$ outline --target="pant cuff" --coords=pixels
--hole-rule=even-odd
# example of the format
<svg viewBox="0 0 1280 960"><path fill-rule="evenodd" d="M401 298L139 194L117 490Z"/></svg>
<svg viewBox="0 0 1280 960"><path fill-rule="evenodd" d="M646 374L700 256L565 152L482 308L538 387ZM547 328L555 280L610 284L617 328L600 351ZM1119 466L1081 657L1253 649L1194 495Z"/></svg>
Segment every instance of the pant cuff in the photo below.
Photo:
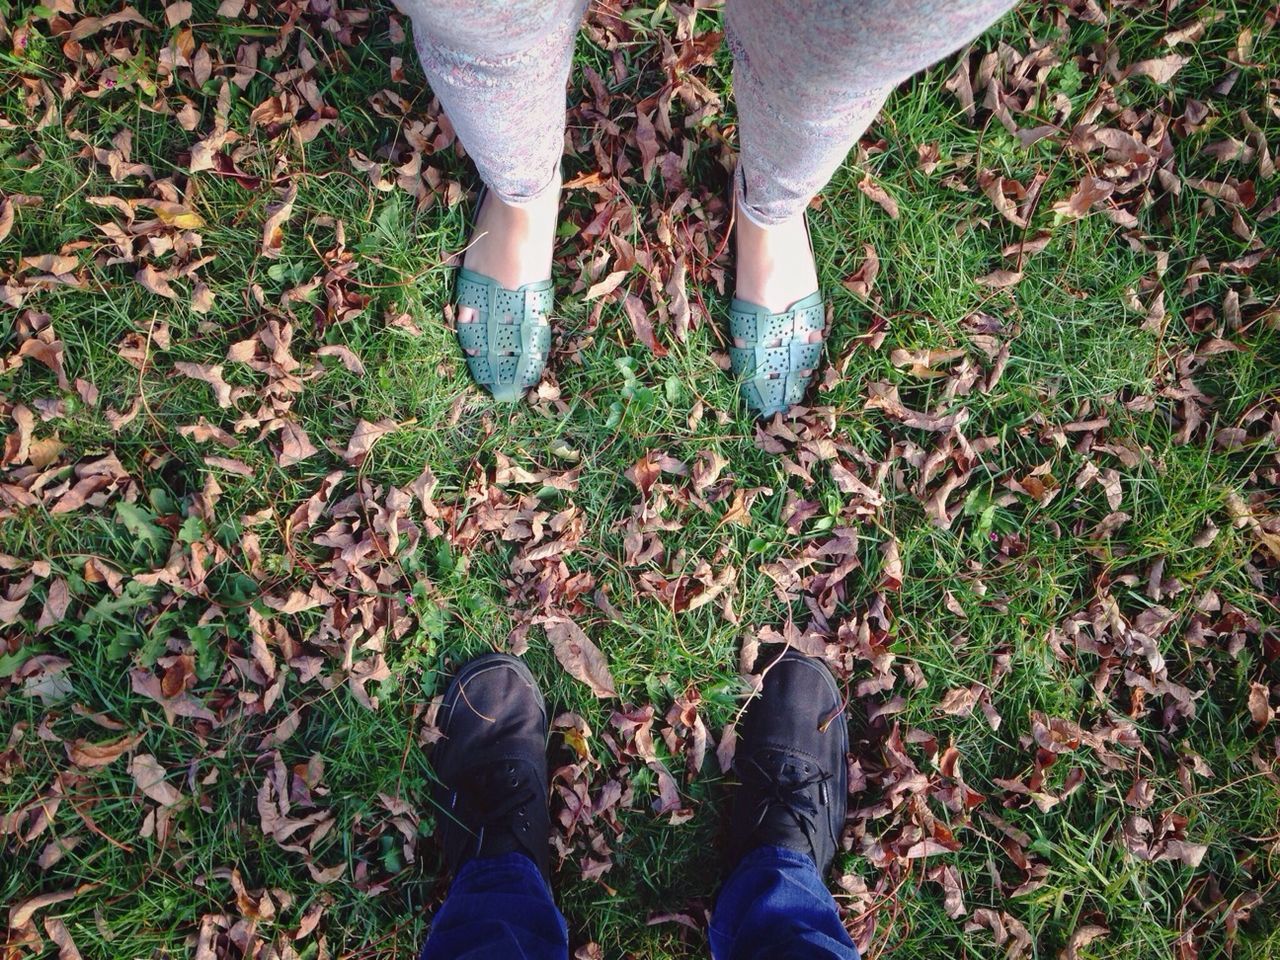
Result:
<svg viewBox="0 0 1280 960"><path fill-rule="evenodd" d="M558 160L546 181L532 193L527 194L513 193L503 189L501 185L489 182L482 175L481 179L487 190L495 195L506 205L517 207L531 205L545 198L548 194L560 191L562 183L562 177L560 165Z"/></svg>
<svg viewBox="0 0 1280 960"><path fill-rule="evenodd" d="M742 217L758 227L767 228L787 222L794 214L780 217L766 215L750 204L746 197L745 176L740 163L734 173L734 194L737 211ZM807 203L796 212L800 213L807 207Z"/></svg>

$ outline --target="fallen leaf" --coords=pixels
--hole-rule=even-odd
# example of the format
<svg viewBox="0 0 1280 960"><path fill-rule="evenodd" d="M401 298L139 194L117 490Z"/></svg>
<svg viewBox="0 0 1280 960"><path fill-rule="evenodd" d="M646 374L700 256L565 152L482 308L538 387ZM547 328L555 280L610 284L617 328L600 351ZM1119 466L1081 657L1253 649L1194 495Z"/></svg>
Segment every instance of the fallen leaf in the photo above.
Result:
<svg viewBox="0 0 1280 960"><path fill-rule="evenodd" d="M301 426L292 420L285 420L282 426L280 434L282 443L281 448L276 456L277 464L282 467L292 466L305 460L319 452Z"/></svg>
<svg viewBox="0 0 1280 960"><path fill-rule="evenodd" d="M1013 286L1020 282L1023 277L1023 271L1013 271L1002 269L998 269L975 279L977 284L995 289L1001 289Z"/></svg>
<svg viewBox="0 0 1280 960"><path fill-rule="evenodd" d="M213 389L216 400L220 408L227 408L231 406L231 388L223 378L223 367L219 364L200 364L178 361L173 364L176 371L188 377L208 383Z"/></svg>
<svg viewBox="0 0 1280 960"><path fill-rule="evenodd" d="M181 793L165 780L166 771L152 755L143 753L134 756L129 766L129 772L141 792L148 797L164 807L175 806L182 798Z"/></svg>
<svg viewBox="0 0 1280 960"><path fill-rule="evenodd" d="M149 291L157 295L170 299L177 299L178 295L167 279L150 264L145 264L135 275L135 279Z"/></svg>
<svg viewBox="0 0 1280 960"><path fill-rule="evenodd" d="M284 225L291 216L298 189L296 182L291 181L283 197L269 208L270 212L263 226L261 251L263 256L274 259L281 255L284 241Z"/></svg>
<svg viewBox="0 0 1280 960"><path fill-rule="evenodd" d="M59 918L45 918L44 923L45 930L59 949L58 960L82 960L82 956L63 920Z"/></svg>
<svg viewBox="0 0 1280 960"><path fill-rule="evenodd" d="M562 617L540 618L557 659L568 673L588 686L599 698L612 698L617 696L613 680L606 659L599 649L573 621Z"/></svg>
<svg viewBox="0 0 1280 960"><path fill-rule="evenodd" d="M9 919L9 927L13 929L25 927L36 913L45 907L71 899L77 895L79 889L69 889L60 891L41 894L20 902L10 908Z"/></svg>
<svg viewBox="0 0 1280 960"><path fill-rule="evenodd" d="M1177 54L1170 54L1163 57L1144 60L1132 64L1125 72L1125 76L1137 76L1146 77L1158 84L1168 83L1181 69L1188 62L1188 58Z"/></svg>
<svg viewBox="0 0 1280 960"><path fill-rule="evenodd" d="M362 419L358 423L354 432L343 455L343 459L354 466L360 466L365 460L375 444L380 438L398 429L398 425L395 421L384 419L375 424Z"/></svg>
<svg viewBox="0 0 1280 960"><path fill-rule="evenodd" d="M1265 727L1273 717L1273 711L1270 705L1270 695L1267 685L1253 681L1250 686L1250 692L1248 698L1248 706L1251 717L1259 729Z"/></svg>
<svg viewBox="0 0 1280 960"><path fill-rule="evenodd" d="M892 220L899 220L899 208L897 203L884 188L877 184L867 174L859 183L859 189L871 200L881 206Z"/></svg>
<svg viewBox="0 0 1280 960"><path fill-rule="evenodd" d="M326 345L318 349L317 354L323 357L336 357L348 371L358 376L363 376L366 372L363 364L355 353L348 347L344 345Z"/></svg>
<svg viewBox="0 0 1280 960"><path fill-rule="evenodd" d="M134 734L122 737L116 740L93 743L83 739L77 739L64 744L67 754L71 762L82 768L91 769L106 766L123 754L134 748L142 739L142 734Z"/></svg>
<svg viewBox="0 0 1280 960"><path fill-rule="evenodd" d="M639 340L653 352L656 357L663 357L668 353L667 348L658 340L650 318L650 313L641 299L633 294L627 294L623 301L624 312Z"/></svg>

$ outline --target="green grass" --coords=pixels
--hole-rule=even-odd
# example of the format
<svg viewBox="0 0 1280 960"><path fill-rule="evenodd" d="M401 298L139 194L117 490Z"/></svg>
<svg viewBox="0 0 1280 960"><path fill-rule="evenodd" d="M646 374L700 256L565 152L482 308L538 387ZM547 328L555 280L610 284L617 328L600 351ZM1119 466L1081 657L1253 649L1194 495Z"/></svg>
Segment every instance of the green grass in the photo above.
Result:
<svg viewBox="0 0 1280 960"><path fill-rule="evenodd" d="M616 815L577 829L556 884L575 948L595 941L607 958L704 956L705 935L659 917L681 913L700 926L714 901L725 783L712 756L694 777L658 735L673 701L694 689L714 743L742 706L739 648L768 629L812 631L849 689L855 747L870 781L851 809L892 796L891 735L896 726L924 785L887 814L853 816L838 872L865 881L868 895L837 894L870 957L1002 956L989 931L969 925L975 908L1001 910L1027 927L1036 957L1057 957L1084 923L1108 927L1081 958L1280 956L1274 911L1280 798L1274 722L1259 732L1246 706L1251 683L1277 685L1278 560L1255 531L1231 519L1241 497L1275 530L1280 357L1275 256L1245 274L1217 268L1250 252L1240 224L1269 252L1280 242L1280 216L1259 219L1278 183L1255 159L1218 161L1203 148L1256 126L1276 146L1277 42L1268 11L1244 2L1197 9L1117 6L1096 26L1051 5L1024 4L975 44L976 53L1055 42L1059 55L1018 124L1033 127L1064 104L1067 131L1103 100L1098 125L1171 123L1166 176L1125 228L1098 211L1067 221L1050 209L1102 162L1051 137L1025 148L985 109L971 122L945 87L955 56L903 86L811 212L814 242L834 317L827 358L838 370L790 441L764 438L716 362L732 264L708 262L724 231L722 138L734 134L727 50L696 74L727 101L688 148L692 205L674 219L707 247L690 256L691 294L710 314L682 340L659 324L665 357L640 345L618 303L584 304L579 282L609 241L582 237L593 197L569 192L558 281L557 402L496 407L472 386L442 311L451 279L443 261L465 243L470 199L418 208L405 191L376 192L348 155L382 158L407 125L436 119L409 41L392 43L384 3L346 46L309 18L229 101L243 171L262 185L187 170L183 154L210 130L221 81L161 76L158 57L178 30L121 28L84 42L98 52L108 36L132 43L115 90L55 100L54 122L40 128L24 79L58 88L69 64L40 7L0 0L0 23L32 29L25 49L0 53L0 198L34 194L0 244L0 284L14 281L22 257L61 252L78 257L83 285L38 291L0 321L0 432L20 403L38 412L34 437L65 443L42 496L110 453L130 479L73 513L0 502L0 596L13 597L37 562L29 600L0 632L0 818L0 904L81 887L37 916L62 918L84 956L192 956L203 917L227 934L217 957L241 958L249 935L281 945L314 909L320 924L291 945L303 959L411 956L447 886L434 844L425 710L454 666L551 608L572 614L608 656L621 702L599 700L560 668L536 626L526 656L554 706L586 721L592 758L578 772L595 798L614 779L630 788ZM96 226L121 218L89 197L164 198L165 188L138 176L117 184L86 151L132 129L132 161L150 164L200 216L200 276L217 295L209 312L151 295ZM627 5L636 33L618 56L582 36L577 61L604 77L624 131L629 100L661 88L659 34L676 29L670 6ZM644 456L725 458L719 483L695 497L686 478L664 472L656 560L627 563L639 495L624 473ZM306 144L248 121L304 47L317 62L315 82L342 118ZM418 530L354 577L335 555L333 525L372 526L428 466L442 534L429 536L419 503L398 510ZM1128 721L1135 737L1105 754L1083 745L1045 768L1041 793L1057 796L1078 773L1084 784L1045 809L1008 786L1034 774L1033 714L1099 728ZM183 796L164 838L142 829L157 805L137 789L126 755L99 769L76 769L63 742L110 740L134 732ZM1008 291L976 283L1025 232L1001 217L976 183L980 168L1044 186L1026 236L1051 235ZM964 450L866 405L883 382L913 411L968 411L962 434L977 452L940 528L925 506ZM678 825L653 813L654 777L636 757L615 755L620 707L653 705L655 739L694 816ZM1134 814L1186 817L1185 838L1209 847L1199 867L1134 857L1120 827ZM257 796L278 758L295 788L292 816L323 813L331 828L279 841L262 833ZM784 590L773 575L852 528L861 567L825 592L807 580ZM230 345L290 320L298 390L225 358ZM94 383L101 399L88 406L38 363L11 364L35 314L45 316L64 348L66 376ZM521 568L523 541L502 536L519 510L576 529L558 567ZM200 0L189 24L218 61L254 39L271 46L281 21L229 22ZM620 238L641 246L672 199L660 177L643 182L634 145L609 140L634 163L620 183L639 218ZM991 820L946 806L940 755L952 745L984 811L1027 834L1028 873ZM1169 52L1161 37L1200 16L1208 25L1169 85L1100 71ZM129 677L179 673L186 662L189 693L217 719L167 716ZM351 262L341 288L369 302L342 319L328 314L325 288L285 301L335 263L340 223ZM729 571L726 593L699 609L674 611L653 592L702 570ZM259 254L273 176L297 184L280 258ZM268 706L252 664L252 613L263 618L283 682ZM295 466L277 466L274 416L298 422L321 452ZM1239 214L1188 185L1189 178L1253 180L1258 200ZM891 656L891 690L858 693L872 669L852 638L865 625ZM250 392L223 410L209 386L173 372L180 362L224 364L227 383ZM984 684L1001 723L938 711L945 692ZM954 831L960 850L918 861L895 856L935 819ZM357 469L340 458L359 419L397 423ZM913 377L892 352L962 349L948 376ZM594 170L592 118L574 107L567 176ZM381 652L389 675L368 685L378 709L360 705L342 667ZM263 603L320 582L336 603L286 615ZM998 385L980 389L993 366L977 313L997 321L1010 358ZM450 148L424 158L443 184L476 185L466 160ZM153 340L141 371L117 349L156 320L168 324L168 349ZM927 870L945 863L959 874L966 912L953 919ZM870 244L881 264L869 302L843 287ZM580 467L571 489L495 479L504 462L554 478ZM596 882L580 874L592 830L601 833L615 864ZM65 658L67 689L33 693L39 656ZM37 626L50 586L61 577L71 590L66 619ZM311 526L291 520L334 471L328 507ZM157 97L202 111L197 133L152 109ZM857 186L868 174L896 199L901 217L892 221ZM878 506L845 491L833 461L878 491ZM178 432L202 418L231 434L230 447ZM382 116L372 100L385 88L410 101L404 118ZM881 587L890 539L901 554L901 590ZM364 362L359 376L317 350L345 344ZM1151 783L1153 806L1140 812L1125 802L1137 775ZM1135 696L1158 651L1169 687ZM1188 381L1200 392L1202 424L1183 432ZM1016 488L1031 475L1059 489L1042 503ZM1212 107L1200 130L1178 126L1192 100ZM1164 329L1143 325L1155 289L1164 290ZM295 709L301 722L282 744L263 740ZM53 839L76 843L48 869L38 859ZM142 399L137 417L117 432L106 417ZM205 465L208 455L243 461L250 477ZM1168 617L1149 645L1124 629ZM917 146L938 144L938 170L919 170ZM92 574L91 557L122 574L116 590ZM1095 529L1115 508L1130 515L1108 538ZM1244 447L1214 442L1221 428L1247 429ZM869 724L866 712L897 696L901 710ZM1089 473L1114 470L1119 506ZM30 838L42 797L52 822ZM592 95L575 69L571 104ZM1239 348L1197 356L1217 336ZM873 322L885 326L878 348L862 338ZM162 251L148 257L161 270L182 258ZM403 58L407 79L392 81L390 57ZM698 30L717 28L719 12L702 11ZM346 869L325 884L308 867ZM951 449L922 484L923 464ZM15 463L0 483L26 482ZM231 870L251 893L237 901ZM574 757L555 737L557 764Z"/></svg>

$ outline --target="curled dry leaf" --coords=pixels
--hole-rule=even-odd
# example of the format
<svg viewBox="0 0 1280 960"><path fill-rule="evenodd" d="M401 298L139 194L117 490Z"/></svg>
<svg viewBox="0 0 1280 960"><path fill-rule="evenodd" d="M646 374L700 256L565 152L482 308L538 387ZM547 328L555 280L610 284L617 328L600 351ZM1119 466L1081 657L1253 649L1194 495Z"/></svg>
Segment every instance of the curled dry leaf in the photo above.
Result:
<svg viewBox="0 0 1280 960"><path fill-rule="evenodd" d="M263 256L270 258L278 258L282 252L284 237L284 226L292 214L293 206L297 196L297 184L291 181L284 195L277 203L271 206L268 216L264 223L261 250Z"/></svg>
<svg viewBox="0 0 1280 960"><path fill-rule="evenodd" d="M225 409L231 406L231 387L223 378L223 367L219 364L198 364L189 362L179 361L174 364L175 370L187 377L208 383L213 389L218 406Z"/></svg>
<svg viewBox="0 0 1280 960"><path fill-rule="evenodd" d="M129 771L140 791L145 795L163 807L173 806L181 800L182 795L174 786L166 782L166 771L151 754L138 754L131 761Z"/></svg>
<svg viewBox="0 0 1280 960"><path fill-rule="evenodd" d="M569 674L585 684L600 698L615 698L617 693L605 656L576 623L565 617L547 617L538 621L543 625L556 658Z"/></svg>
<svg viewBox="0 0 1280 960"><path fill-rule="evenodd" d="M623 301L623 310L640 342L650 349L656 357L663 357L668 353L667 349L657 338L651 319L651 313L642 300L634 294L628 293Z"/></svg>
<svg viewBox="0 0 1280 960"><path fill-rule="evenodd" d="M1080 950L1095 940L1108 935L1111 931L1107 927L1095 924L1086 924L1077 928L1072 935L1067 945L1059 954L1059 960L1078 960Z"/></svg>
<svg viewBox="0 0 1280 960"><path fill-rule="evenodd" d="M354 466L360 466L365 460L375 444L380 438L396 430L399 425L394 421L387 419L382 420L375 424L362 419L358 423L343 455L343 459Z"/></svg>
<svg viewBox="0 0 1280 960"><path fill-rule="evenodd" d="M7 238L11 231L13 226L15 217L14 210L14 204L10 198L6 197L0 200L0 242Z"/></svg>
<svg viewBox="0 0 1280 960"><path fill-rule="evenodd" d="M863 262L853 274L843 280L842 284L851 292L864 299L869 298L874 287L880 266L880 261L875 247L868 242L864 247L865 258Z"/></svg>
<svg viewBox="0 0 1280 960"><path fill-rule="evenodd" d="M71 899L81 892L84 888L71 889L41 894L20 902L10 908L9 917L9 927L15 931L27 926L38 911L48 906Z"/></svg>
<svg viewBox="0 0 1280 960"><path fill-rule="evenodd" d="M1188 58L1177 54L1169 54L1163 57L1144 60L1132 64L1125 72L1125 76L1136 76L1149 78L1158 84L1168 83L1181 69L1188 62Z"/></svg>
<svg viewBox="0 0 1280 960"><path fill-rule="evenodd" d="M142 734L135 734L122 737L117 740L93 743L83 739L69 741L64 745L70 760L79 767L88 769L106 766L126 752L133 749L142 739Z"/></svg>
<svg viewBox="0 0 1280 960"><path fill-rule="evenodd" d="M317 352L320 357L336 357L350 373L363 377L365 373L365 367L357 355L348 347L344 345L328 345L320 347Z"/></svg>
<svg viewBox="0 0 1280 960"><path fill-rule="evenodd" d="M1022 280L1024 272L1002 269L997 269L975 279L979 285L995 289L1002 289L1014 286Z"/></svg>
<svg viewBox="0 0 1280 960"><path fill-rule="evenodd" d="M898 204L884 188L875 182L867 174L859 183L859 189L870 199L882 207L891 219L898 220L900 215Z"/></svg>
<svg viewBox="0 0 1280 960"><path fill-rule="evenodd" d="M50 937L59 948L58 960L82 960L82 956L63 920L54 917L45 919L43 923L46 931Z"/></svg>
<svg viewBox="0 0 1280 960"><path fill-rule="evenodd" d="M285 420L282 425L280 434L281 438L281 447L276 456L278 465L282 467L292 466L305 460L319 452L312 442L303 428L293 420Z"/></svg>
<svg viewBox="0 0 1280 960"><path fill-rule="evenodd" d="M1110 197L1115 190L1114 182L1095 177L1086 177L1081 180L1072 193L1066 200L1055 203L1052 208L1053 212L1069 218L1078 218L1083 216L1095 205Z"/></svg>
<svg viewBox="0 0 1280 960"><path fill-rule="evenodd" d="M150 264L145 264L135 275L135 279L149 291L163 297L176 300L178 296L177 291L172 287L167 278Z"/></svg>
<svg viewBox="0 0 1280 960"><path fill-rule="evenodd" d="M1274 712L1271 707L1268 686L1262 683L1254 682L1250 684L1250 692L1248 698L1248 708L1253 721L1259 729L1265 727L1272 719Z"/></svg>

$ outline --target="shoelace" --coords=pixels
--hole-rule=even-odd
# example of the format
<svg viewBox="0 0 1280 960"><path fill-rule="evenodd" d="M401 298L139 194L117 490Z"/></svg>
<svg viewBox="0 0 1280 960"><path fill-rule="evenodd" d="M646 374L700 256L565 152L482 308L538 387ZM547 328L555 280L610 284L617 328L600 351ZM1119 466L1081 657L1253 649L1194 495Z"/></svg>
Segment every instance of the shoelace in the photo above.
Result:
<svg viewBox="0 0 1280 960"><path fill-rule="evenodd" d="M750 760L750 767L766 789L760 799L755 824L757 829L773 809L779 809L792 819L808 841L813 855L817 859L816 821L819 811L819 805L827 802L827 783L833 776L819 769L807 777L784 783L781 777L781 763L776 771L770 772L754 755ZM817 802L808 795L809 787L819 786Z"/></svg>
<svg viewBox="0 0 1280 960"><path fill-rule="evenodd" d="M495 761L472 772L454 794L454 808L461 806L465 814L460 817L477 834L477 851L483 846L486 833L492 830L509 831L519 836L520 831L529 827L529 805L539 799L537 791L521 770L511 761Z"/></svg>

